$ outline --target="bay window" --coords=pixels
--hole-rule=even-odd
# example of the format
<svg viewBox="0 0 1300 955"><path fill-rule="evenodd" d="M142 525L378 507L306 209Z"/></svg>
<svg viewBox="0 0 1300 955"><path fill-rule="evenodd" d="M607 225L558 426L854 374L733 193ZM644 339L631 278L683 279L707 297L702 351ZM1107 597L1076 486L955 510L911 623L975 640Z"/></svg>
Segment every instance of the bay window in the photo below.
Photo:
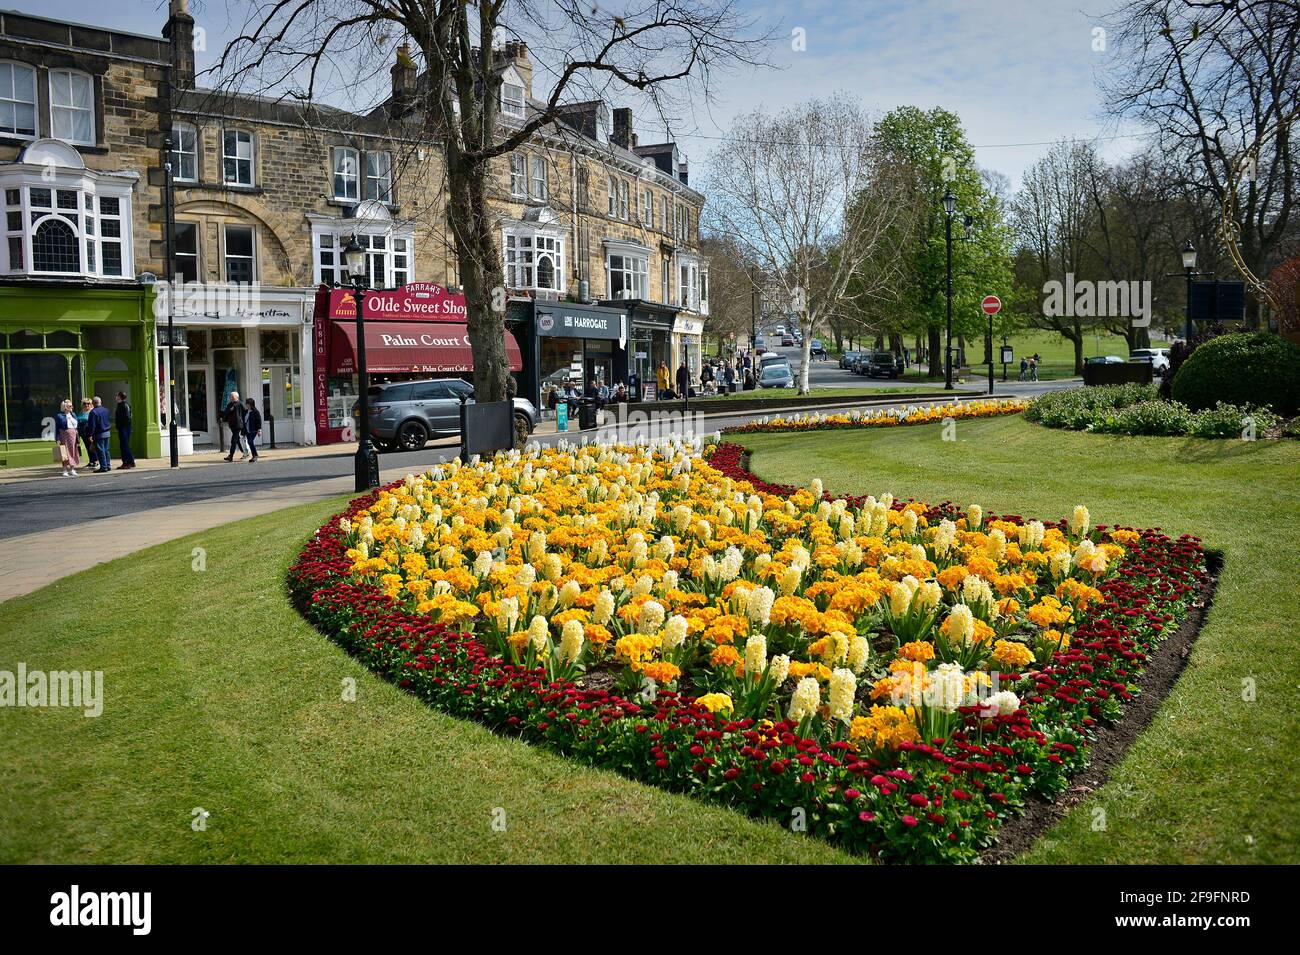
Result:
<svg viewBox="0 0 1300 955"><path fill-rule="evenodd" d="M506 284L509 288L527 290L563 291L565 279L564 262L564 238L552 233L519 229L508 229L503 232L503 248Z"/></svg>
<svg viewBox="0 0 1300 955"><path fill-rule="evenodd" d="M645 297L647 281L647 258L619 253L610 253L607 257L607 272L609 295L610 299L641 299Z"/></svg>
<svg viewBox="0 0 1300 955"><path fill-rule="evenodd" d="M35 173L11 179L15 184L3 186L5 222L5 269L8 273L118 277L132 274L129 235L130 186L100 184L80 178L68 180L68 185L44 185L44 174ZM99 194L98 189L117 194Z"/></svg>
<svg viewBox="0 0 1300 955"><path fill-rule="evenodd" d="M366 282L372 289L397 288L410 283L413 264L413 237L409 232L367 231L357 230L358 242L366 252ZM315 282L329 285L348 284L349 278L342 252L351 237L351 231L342 229L327 231L323 230L313 232Z"/></svg>

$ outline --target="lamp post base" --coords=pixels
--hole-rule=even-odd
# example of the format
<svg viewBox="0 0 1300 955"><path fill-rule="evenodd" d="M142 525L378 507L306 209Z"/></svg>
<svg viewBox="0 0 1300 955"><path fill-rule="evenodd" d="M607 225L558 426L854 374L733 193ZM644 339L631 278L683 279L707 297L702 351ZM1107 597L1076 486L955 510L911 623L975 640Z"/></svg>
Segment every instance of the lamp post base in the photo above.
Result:
<svg viewBox="0 0 1300 955"><path fill-rule="evenodd" d="M378 457L368 438L363 438L359 444L357 451L354 457L354 490L359 493L374 489L380 486Z"/></svg>

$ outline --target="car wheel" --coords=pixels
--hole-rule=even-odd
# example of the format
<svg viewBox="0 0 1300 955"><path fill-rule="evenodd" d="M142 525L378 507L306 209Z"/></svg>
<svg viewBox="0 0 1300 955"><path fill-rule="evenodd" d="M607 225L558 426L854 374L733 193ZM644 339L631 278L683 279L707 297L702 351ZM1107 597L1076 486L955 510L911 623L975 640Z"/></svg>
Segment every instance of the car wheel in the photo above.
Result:
<svg viewBox="0 0 1300 955"><path fill-rule="evenodd" d="M398 448L405 451L414 451L421 450L427 442L429 437L428 431L423 424L417 421L407 421L401 425L397 433L395 443Z"/></svg>

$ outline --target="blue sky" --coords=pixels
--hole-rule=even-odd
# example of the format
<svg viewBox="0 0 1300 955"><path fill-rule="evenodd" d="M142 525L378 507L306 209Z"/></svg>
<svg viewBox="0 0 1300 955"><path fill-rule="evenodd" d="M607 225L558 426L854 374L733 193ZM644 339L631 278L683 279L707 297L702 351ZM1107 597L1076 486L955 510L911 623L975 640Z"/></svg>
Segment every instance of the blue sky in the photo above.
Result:
<svg viewBox="0 0 1300 955"><path fill-rule="evenodd" d="M733 116L760 106L772 111L813 96L845 91L876 112L907 104L928 108L940 105L955 111L962 119L981 165L1006 173L1015 187L1022 172L1047 148L1042 144L1063 137L1113 137L1134 132L1132 126L1118 126L1104 117L1095 79L1118 64L1114 42L1095 52L1093 31L1116 0L805 0L787 3L740 0L745 10L778 34L769 54L776 69L719 76L715 85L716 102L678 118L677 138L696 168L724 141L719 139ZM8 8L156 35L166 18L166 0L61 0L57 7L28 0L8 0ZM194 3L196 21L208 31L208 51L218 50L233 26L225 0ZM1141 144L1137 138L1100 139L1102 155L1119 158ZM646 115L639 125L643 141L658 138ZM793 49L794 30L802 29L806 50ZM247 10L247 4L233 0L229 10Z"/></svg>

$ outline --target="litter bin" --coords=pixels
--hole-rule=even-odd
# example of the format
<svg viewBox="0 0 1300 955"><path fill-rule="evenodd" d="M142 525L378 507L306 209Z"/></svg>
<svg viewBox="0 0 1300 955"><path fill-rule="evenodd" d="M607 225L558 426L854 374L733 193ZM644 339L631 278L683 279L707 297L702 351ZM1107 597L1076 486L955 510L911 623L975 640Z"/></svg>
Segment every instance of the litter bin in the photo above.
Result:
<svg viewBox="0 0 1300 955"><path fill-rule="evenodd" d="M596 418L596 400L584 397L579 404L579 430L590 430L595 429L597 425Z"/></svg>

